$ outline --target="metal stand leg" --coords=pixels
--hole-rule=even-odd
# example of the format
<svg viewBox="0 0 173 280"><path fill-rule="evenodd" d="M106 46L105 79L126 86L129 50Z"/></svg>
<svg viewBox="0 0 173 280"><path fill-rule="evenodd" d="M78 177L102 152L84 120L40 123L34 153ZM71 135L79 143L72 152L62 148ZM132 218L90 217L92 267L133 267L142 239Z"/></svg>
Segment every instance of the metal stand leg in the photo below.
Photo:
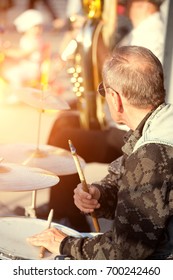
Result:
<svg viewBox="0 0 173 280"><path fill-rule="evenodd" d="M35 212L36 206L36 190L35 190L31 192L33 193L32 194L31 205L26 207L25 208L25 216L31 217L32 218L36 218L36 210Z"/></svg>

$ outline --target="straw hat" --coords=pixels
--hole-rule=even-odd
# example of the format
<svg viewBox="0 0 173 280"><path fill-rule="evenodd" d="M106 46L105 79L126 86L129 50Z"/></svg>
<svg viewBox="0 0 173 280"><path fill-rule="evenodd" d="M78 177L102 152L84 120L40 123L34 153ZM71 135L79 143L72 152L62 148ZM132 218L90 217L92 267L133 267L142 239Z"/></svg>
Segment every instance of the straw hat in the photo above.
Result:
<svg viewBox="0 0 173 280"><path fill-rule="evenodd" d="M37 10L31 9L28 10L24 12L20 15L14 20L14 25L15 25L18 32L25 32L31 28L37 25L43 24L43 18L42 13Z"/></svg>

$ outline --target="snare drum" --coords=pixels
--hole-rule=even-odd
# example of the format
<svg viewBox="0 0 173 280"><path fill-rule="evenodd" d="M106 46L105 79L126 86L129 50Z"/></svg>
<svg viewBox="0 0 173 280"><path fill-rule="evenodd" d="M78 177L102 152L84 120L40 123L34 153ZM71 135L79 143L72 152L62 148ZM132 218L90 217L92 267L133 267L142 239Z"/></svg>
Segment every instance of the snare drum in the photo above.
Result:
<svg viewBox="0 0 173 280"><path fill-rule="evenodd" d="M40 248L33 246L26 241L27 237L37 234L46 229L47 221L39 219L23 217L1 217L0 220L0 260L36 260L40 259L39 256L39 252ZM50 226L57 228L61 230L68 235L77 237L81 237L81 234L78 232L65 226L52 222ZM46 250L44 259L48 259L53 260L56 256Z"/></svg>

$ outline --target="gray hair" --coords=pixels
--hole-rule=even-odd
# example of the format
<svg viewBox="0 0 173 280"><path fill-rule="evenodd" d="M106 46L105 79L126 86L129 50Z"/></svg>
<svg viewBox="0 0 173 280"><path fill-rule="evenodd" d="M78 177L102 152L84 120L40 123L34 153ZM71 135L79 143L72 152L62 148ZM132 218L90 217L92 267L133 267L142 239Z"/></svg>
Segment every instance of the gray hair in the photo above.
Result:
<svg viewBox="0 0 173 280"><path fill-rule="evenodd" d="M115 48L111 55L107 58L104 64L102 73L103 79L105 86L109 86L126 98L131 105L142 108L146 108L151 107L155 108L165 101L164 77L163 73L163 69L161 63L157 57L148 49L143 47L135 46L124 46Z"/></svg>

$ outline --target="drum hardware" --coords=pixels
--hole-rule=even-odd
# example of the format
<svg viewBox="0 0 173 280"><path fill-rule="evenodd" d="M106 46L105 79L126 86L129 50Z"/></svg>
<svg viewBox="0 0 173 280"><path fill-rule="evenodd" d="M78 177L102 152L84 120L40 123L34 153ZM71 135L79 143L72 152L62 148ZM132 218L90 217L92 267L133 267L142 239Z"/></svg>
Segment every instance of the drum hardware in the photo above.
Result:
<svg viewBox="0 0 173 280"><path fill-rule="evenodd" d="M3 146L1 151L6 161L22 164L24 166L36 167L43 166L42 168L51 172L62 175L77 173L76 172L74 165L70 152L62 149L58 149L55 147L45 145L41 147L40 146L41 118L43 111L48 109L55 110L65 110L70 108L68 104L60 98L56 96L51 94L49 90L40 90L29 88L24 88L19 90L19 95L22 101L30 105L39 109L39 118L37 138L37 145L26 145L22 146L22 145L17 146L13 145L7 145L7 149L3 150L5 147ZM36 189L32 189L31 205L26 207L25 208L25 216L36 217L36 211L35 213L36 205L36 195L37 197ZM57 182L58 184L59 178L56 183L51 186L56 185ZM8 152L10 148L10 153ZM58 160L60 155L60 160ZM84 161L81 162L84 164ZM64 161L65 163L63 167Z"/></svg>
<svg viewBox="0 0 173 280"><path fill-rule="evenodd" d="M40 189L44 189L56 185L59 181L59 179L57 175L46 170L40 169L42 168L30 167L16 164L12 163L0 163L0 191L10 192L27 191L31 191Z"/></svg>
<svg viewBox="0 0 173 280"><path fill-rule="evenodd" d="M23 217L1 217L0 220L0 259L5 260L36 260L40 259L39 256L39 252L40 248L33 246L26 241L27 237L32 236L45 230L47 223L47 221L39 219ZM78 237L83 236L79 232L72 229L63 225L52 222L51 227L57 228L66 234L71 236ZM45 253L44 260L55 260L56 254L49 253L46 249Z"/></svg>
<svg viewBox="0 0 173 280"><path fill-rule="evenodd" d="M41 90L34 88L22 88L18 90L19 97L21 101L35 108L42 110L66 110L70 109L70 107L67 102L62 99L61 97L57 96L50 91L52 90Z"/></svg>
<svg viewBox="0 0 173 280"><path fill-rule="evenodd" d="M47 170L59 176L74 174L77 172L75 164L70 151L57 147L49 145L41 144L38 150L35 144L23 143L19 143L15 144L0 144L0 155L8 162L19 164L23 164L24 166L40 168ZM79 159L83 169L85 165L85 162L80 156Z"/></svg>
<svg viewBox="0 0 173 280"><path fill-rule="evenodd" d="M34 191L32 191L31 201L31 205L29 206L25 206L25 215L26 217L37 218L36 213L36 209L35 211L36 207L36 199L37 193L35 189Z"/></svg>
<svg viewBox="0 0 173 280"><path fill-rule="evenodd" d="M32 193L31 206L25 207L25 215L31 217L36 218L36 190L32 190L35 188L41 189L44 188L51 187L55 185L59 182L59 178L54 174L49 172L46 170L35 168L22 166L15 164L0 164L0 191L32 191Z"/></svg>
<svg viewBox="0 0 173 280"><path fill-rule="evenodd" d="M46 156L46 154L44 151L40 151L39 145L40 141L41 121L42 113L46 110L66 110L70 108L67 102L66 102L59 97L54 95L48 90L40 90L32 88L23 88L19 89L18 94L20 98L20 100L29 105L39 109L38 134L37 132L37 146L35 150L28 156L30 157L26 159L26 157L20 162L24 165L30 166L29 165L29 163L32 158L42 158ZM37 194L36 190L33 190L32 193L31 201L31 205L26 207L25 208L25 216L36 218L36 198ZM6 158L5 156L6 160L7 160L11 161L11 160ZM12 161L13 162L17 162L13 160ZM35 166L39 166L39 164L37 165ZM47 170L47 166L45 169Z"/></svg>
<svg viewBox="0 0 173 280"><path fill-rule="evenodd" d="M70 107L66 101L55 95L49 90L40 90L33 88L21 88L20 90L19 88L18 94L21 101L25 103L38 109L39 111L38 131L37 136L37 145L36 152L40 151L39 150L40 138L41 124L41 120L42 114L44 111L45 110L66 110L70 109ZM46 88L46 84L45 86L42 88Z"/></svg>
<svg viewBox="0 0 173 280"><path fill-rule="evenodd" d="M36 152L40 151L39 150L40 139L41 125L41 120L42 114L44 111L45 110L65 110L70 109L70 107L66 101L55 95L49 90L40 90L32 88L21 88L18 93L19 95L20 100L27 104L36 108L39 109L38 131L37 136L37 145Z"/></svg>
<svg viewBox="0 0 173 280"><path fill-rule="evenodd" d="M36 198L37 194L36 190L34 190L32 191L31 200L31 205L29 206L25 206L25 216L27 217L36 218L36 209L35 211L36 207ZM25 163L22 164L25 165Z"/></svg>
<svg viewBox="0 0 173 280"><path fill-rule="evenodd" d="M72 157L70 152L63 149L48 145L40 145L40 147L38 150L34 144L2 144L0 147L0 155L4 158L9 162L13 162L17 164L22 164L26 169L34 167L37 168L41 168L59 176L63 175L67 175L76 173L76 168ZM25 216L36 218L36 207L37 189L32 190L31 202L30 206L25 207ZM85 161L80 157L79 157L81 165L84 169ZM21 191L22 191L24 186L23 185ZM58 179L57 183L60 181ZM20 191L20 188L17 190ZM27 184L27 182L24 183Z"/></svg>
<svg viewBox="0 0 173 280"><path fill-rule="evenodd" d="M36 218L36 193L37 195L35 188L41 189L51 187L55 185L59 182L59 178L54 174L49 172L49 171L37 168L28 167L22 166L15 164L0 164L0 191L32 191L31 205L26 207L25 208L25 216L30 216L28 217Z"/></svg>

